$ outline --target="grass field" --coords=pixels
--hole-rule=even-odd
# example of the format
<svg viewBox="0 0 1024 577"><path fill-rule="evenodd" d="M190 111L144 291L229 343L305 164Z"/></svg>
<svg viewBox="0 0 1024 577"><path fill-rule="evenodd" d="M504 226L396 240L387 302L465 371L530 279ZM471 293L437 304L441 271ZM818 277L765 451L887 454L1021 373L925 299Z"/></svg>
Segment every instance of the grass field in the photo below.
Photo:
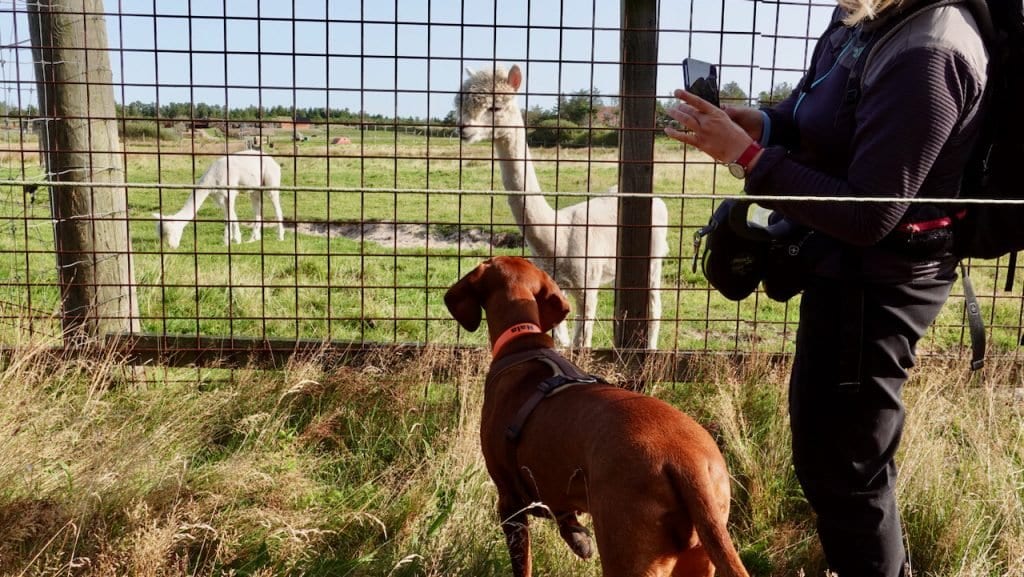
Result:
<svg viewBox="0 0 1024 577"><path fill-rule="evenodd" d="M152 371L159 385L126 384L117 358L56 362L28 346L1 369L0 373L0 574L42 576L296 576L493 577L511 575L495 508L495 490L483 466L478 433L485 351L456 359L440 352L400 362L385 355L357 366L330 366L315 358L294 361L282 371L204 371L189 375ZM909 420L900 455L899 496L915 575L926 577L1007 577L1024 574L1024 404L1008 383L1022 384L1006 367L993 366L973 381L961 363L924 362L905 389ZM746 566L755 577L821 576L824 568L810 512L790 467L784 367L757 360L739 366L709 361L696 379L650 391L684 410L714 432L734 477L730 530ZM532 522L537 575L600 575L598 562L576 560L547 520ZM592 367L615 381L624 377L612 367Z"/></svg>
<svg viewBox="0 0 1024 577"><path fill-rule="evenodd" d="M178 211L190 191L156 186L191 184L220 152L241 148L241 142L127 141L126 181L145 185L129 189L130 226L143 329L155 333L352 340L370 342L482 342L479 335L461 334L442 306L441 295L462 274L489 254L522 254L524 249L446 245L459 231L514 236L517 232L503 195L488 192L502 187L489 143L465 147L456 139L378 132L362 133L339 126L300 144L279 137L272 152L283 167L285 218L301 224L382 223L429 224L430 239L411 243L290 233L282 243L269 231L262 242L223 246L221 213L213 202L203 205L197 225L187 227L180 249L161 251L151 213ZM691 271L693 230L707 222L711 201L684 197L686 193L738 194L738 182L675 142L662 139L656 145L655 190L670 207L670 255L663 276L664 321L660 348L683 350L787 350L794 326L797 299L784 306L759 294L737 305L709 289L702 275ZM29 204L20 187L0 187L0 310L3 340L9 342L26 317L38 334L58 335L58 306L49 205L43 191ZM580 192L606 189L617 182L616 149L543 149L535 151L539 179L553 204L564 206L581 200ZM1021 298L1000 293L990 267L974 274L996 347L1012 348L1020 338ZM962 343L962 300L953 298L923 349L949 351ZM33 179L40 173L35 156L10 151L17 145L32 150L34 142L10 144L0 161L0 180ZM611 322L597 322L594 346L611 345ZM612 318L613 294L604 290L598 317ZM349 136L351 145L327 145L334 136ZM252 212L244 200L239 209L243 220Z"/></svg>

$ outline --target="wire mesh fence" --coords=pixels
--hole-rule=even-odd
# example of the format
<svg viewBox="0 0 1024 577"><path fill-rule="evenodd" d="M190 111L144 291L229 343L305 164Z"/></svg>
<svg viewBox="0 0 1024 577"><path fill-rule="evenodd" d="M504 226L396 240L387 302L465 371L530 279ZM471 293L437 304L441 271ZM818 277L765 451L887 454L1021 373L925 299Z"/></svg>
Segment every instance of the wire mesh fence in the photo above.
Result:
<svg viewBox="0 0 1024 577"><path fill-rule="evenodd" d="M783 98L801 78L814 39L828 22L835 3L808 1L697 0L657 4L657 121L636 127L623 122L622 66L623 24L620 3L591 0L532 1L224 2L47 2L50 10L77 16L84 33L104 28L107 44L75 51L84 62L109 61L109 81L86 82L87 91L112 93L114 114L93 109L89 98L79 116L56 115L41 86L41 71L67 64L40 61L39 50L60 40L41 34L33 52L31 2L5 1L0 19L0 228L0 342L15 346L26 337L61 342L66 319L60 219L55 207L64 187L45 161L64 146L41 137L49 123L111 122L119 135L110 151L78 142L90 152L90 173L120 171L124 185L93 182L88 190L120 194L127 212L89 217L124 222L131 265L131 307L140 334L172 337L433 345L482 344L485 337L460 330L443 306L444 290L482 259L499 254L530 255L551 231L570 228L554 212L588 200L581 223L586 246L617 231L599 199L617 186L626 159L618 145L631 130L651 134L653 194L664 202L666 254L654 284L661 301L659 350L788 352L794 334L798 299L778 304L759 292L737 304L711 290L696 264L693 232L706 223L718 199L740 194L742 184L705 156L660 135L672 89L682 84L680 61L688 55L717 63L724 102L755 107ZM1010 351L1021 341L1022 291L1004 291L1005 261L973 263L992 343ZM479 140L457 130L475 101L459 94L466 79L482 72L505 78L515 66L523 80L511 94L487 94L479 118L505 114L522 121L510 128L483 121ZM583 293L575 309L595 300L592 347L613 347L614 281L604 277L597 287L563 286L570 294ZM954 295L923 349L955 353L965 342L962 301ZM549 247L568 267L575 260L556 244L582 242L552 233ZM540 195L516 193L534 174ZM96 166L96 152L111 152L120 162ZM234 210L241 225L237 231L226 222ZM272 205L278 196L283 213L280 223ZM50 82L73 84L83 81L61 77ZM588 247L594 262L607 255Z"/></svg>

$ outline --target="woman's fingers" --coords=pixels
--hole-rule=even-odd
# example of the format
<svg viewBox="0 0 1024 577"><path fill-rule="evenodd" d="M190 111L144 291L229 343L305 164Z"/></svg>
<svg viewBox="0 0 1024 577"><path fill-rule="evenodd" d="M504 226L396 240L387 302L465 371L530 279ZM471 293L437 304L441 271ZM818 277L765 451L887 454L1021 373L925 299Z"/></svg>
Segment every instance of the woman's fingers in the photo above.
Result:
<svg viewBox="0 0 1024 577"><path fill-rule="evenodd" d="M685 144L696 145L696 133L692 131L681 131L671 126L667 126L663 129L666 135Z"/></svg>
<svg viewBox="0 0 1024 577"><path fill-rule="evenodd" d="M681 126L691 131L697 130L700 126L699 121L696 115L696 111L691 107L685 105L681 106L670 106L666 112L670 117L679 122Z"/></svg>
<svg viewBox="0 0 1024 577"><path fill-rule="evenodd" d="M679 100L667 109L666 113L678 122L683 130L670 126L665 128L665 132L669 137L693 146L720 162L732 162L748 146L752 136L725 111L686 91L677 88L675 95ZM740 117L749 116L745 113L739 113Z"/></svg>
<svg viewBox="0 0 1024 577"><path fill-rule="evenodd" d="M709 102L696 95L681 89L676 89L674 92L675 97L691 106L701 113L708 114L721 110Z"/></svg>

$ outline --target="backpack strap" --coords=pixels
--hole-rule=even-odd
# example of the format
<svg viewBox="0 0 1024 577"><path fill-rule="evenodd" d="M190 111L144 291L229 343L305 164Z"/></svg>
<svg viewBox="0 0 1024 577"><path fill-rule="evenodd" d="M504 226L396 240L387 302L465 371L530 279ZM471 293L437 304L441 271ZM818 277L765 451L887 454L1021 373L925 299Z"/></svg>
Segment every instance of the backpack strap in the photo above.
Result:
<svg viewBox="0 0 1024 577"><path fill-rule="evenodd" d="M893 22L883 29L881 36L871 43L867 56L859 61L851 72L851 80L856 74L860 90L863 86L863 71L869 68L882 46L911 20L929 10L946 6L967 4L986 43L996 38L996 32L986 0L937 0L933 2L928 2L914 8L907 13L893 19Z"/></svg>
<svg viewBox="0 0 1024 577"><path fill-rule="evenodd" d="M981 315L981 311L966 266L961 262L960 266L966 302L966 312L971 340L972 351L971 370L981 369L984 365L986 342L986 337L983 319Z"/></svg>

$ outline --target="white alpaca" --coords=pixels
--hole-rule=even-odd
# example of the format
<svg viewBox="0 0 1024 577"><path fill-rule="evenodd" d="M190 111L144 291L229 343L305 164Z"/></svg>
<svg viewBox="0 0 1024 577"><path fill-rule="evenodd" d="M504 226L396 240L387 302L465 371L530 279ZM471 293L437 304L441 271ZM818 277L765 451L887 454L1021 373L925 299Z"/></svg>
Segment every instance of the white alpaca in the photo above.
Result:
<svg viewBox="0 0 1024 577"><path fill-rule="evenodd" d="M617 218L619 198L613 195L599 197L555 211L542 194L526 141L527 131L516 98L523 76L517 65L506 73L500 66L493 71L470 72L456 100L461 138L468 144L492 138L500 166L505 190L525 192L529 194L508 196L509 206L534 256L533 261L550 275L576 302L575 330L572 343L573 347L591 347L600 287L614 283L617 257ZM660 325L661 303L660 292L662 260L668 253L667 233L668 213L664 200L653 198L652 210L648 347L656 349ZM555 339L561 347L569 345L568 330L563 322L555 330Z"/></svg>
<svg viewBox="0 0 1024 577"><path fill-rule="evenodd" d="M241 243L242 237L235 203L240 189L222 187L253 187L249 192L254 213L254 220L251 240L256 241L261 238L262 218L262 189L256 187L264 187L274 207L278 229L278 240L284 240L283 216L280 199L281 168L275 160L257 150L248 150L217 158L200 179L182 209L171 215L153 214L157 221L157 236L172 248L179 246L183 231L187 224L196 218L199 209L208 196L212 197L223 210L225 215L224 243Z"/></svg>

